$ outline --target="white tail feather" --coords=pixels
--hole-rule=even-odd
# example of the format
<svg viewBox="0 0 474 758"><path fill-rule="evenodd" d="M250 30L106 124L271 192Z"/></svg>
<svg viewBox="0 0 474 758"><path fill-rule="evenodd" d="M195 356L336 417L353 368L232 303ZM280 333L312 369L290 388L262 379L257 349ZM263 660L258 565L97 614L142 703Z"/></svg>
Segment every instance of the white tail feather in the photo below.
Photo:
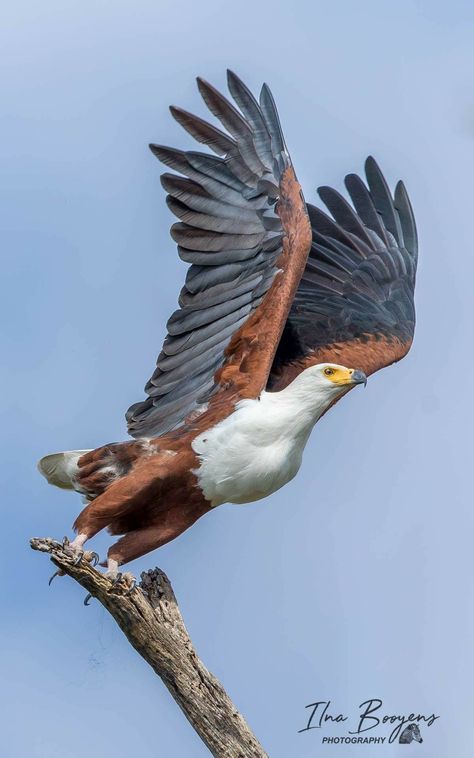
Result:
<svg viewBox="0 0 474 758"><path fill-rule="evenodd" d="M74 490L74 479L78 469L77 463L80 458L91 450L76 450L74 451L66 451L48 455L42 458L37 465L39 471L47 480L51 484L60 488Z"/></svg>

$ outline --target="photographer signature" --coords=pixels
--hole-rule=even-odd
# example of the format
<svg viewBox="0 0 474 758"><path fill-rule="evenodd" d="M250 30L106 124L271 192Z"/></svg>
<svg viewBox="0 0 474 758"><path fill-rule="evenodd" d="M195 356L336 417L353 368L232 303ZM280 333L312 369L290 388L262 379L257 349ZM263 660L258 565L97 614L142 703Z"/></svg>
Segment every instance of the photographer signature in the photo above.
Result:
<svg viewBox="0 0 474 758"><path fill-rule="evenodd" d="M381 726L393 726L388 739L388 743L392 743L402 735L404 737L403 742L413 740L422 741L418 725L423 724L428 727L432 726L439 717L433 713L429 715L412 712L408 714L388 714L383 712L383 701L377 697L363 702L358 706L359 712L356 716L349 716L331 709L332 704L330 700L314 702L306 706L311 711L305 727L299 730L300 733L314 729L320 729L330 724L338 724L349 722L347 726L354 725L355 729L347 729L347 735L359 735ZM411 737L411 740L405 739L405 735Z"/></svg>

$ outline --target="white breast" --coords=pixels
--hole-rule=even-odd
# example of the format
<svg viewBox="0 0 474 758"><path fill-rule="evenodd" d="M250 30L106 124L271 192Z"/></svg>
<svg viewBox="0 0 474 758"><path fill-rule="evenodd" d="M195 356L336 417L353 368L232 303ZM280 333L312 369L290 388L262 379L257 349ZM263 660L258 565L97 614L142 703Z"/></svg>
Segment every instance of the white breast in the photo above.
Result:
<svg viewBox="0 0 474 758"><path fill-rule="evenodd" d="M205 497L215 506L225 502L238 503L247 503L266 497L280 488L292 479L299 470L305 445L316 418L305 409L298 413L292 405L285 402L282 393L264 393L259 400L245 400L238 403L233 413L214 427L195 438L192 445L200 461L200 466L194 472Z"/></svg>

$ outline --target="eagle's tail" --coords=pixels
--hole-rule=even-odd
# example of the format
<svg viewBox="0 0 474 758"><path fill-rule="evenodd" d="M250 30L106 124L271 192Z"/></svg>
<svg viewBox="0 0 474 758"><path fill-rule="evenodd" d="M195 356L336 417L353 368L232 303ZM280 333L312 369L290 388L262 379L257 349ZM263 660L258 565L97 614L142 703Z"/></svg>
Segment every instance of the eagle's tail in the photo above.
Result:
<svg viewBox="0 0 474 758"><path fill-rule="evenodd" d="M76 450L74 451L68 451L47 455L40 460L37 465L40 472L46 479L51 484L63 489L75 490L74 484L78 469L78 462L80 458L91 450Z"/></svg>

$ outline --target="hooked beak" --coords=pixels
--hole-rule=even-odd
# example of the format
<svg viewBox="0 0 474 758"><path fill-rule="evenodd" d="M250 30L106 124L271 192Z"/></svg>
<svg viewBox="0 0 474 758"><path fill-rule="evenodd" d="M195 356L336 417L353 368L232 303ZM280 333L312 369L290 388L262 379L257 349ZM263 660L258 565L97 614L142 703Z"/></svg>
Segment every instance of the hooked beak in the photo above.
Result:
<svg viewBox="0 0 474 758"><path fill-rule="evenodd" d="M365 373L362 371L357 369L355 370L354 370L351 376L351 384L355 385L358 384L364 384L365 387L367 383L367 377Z"/></svg>

